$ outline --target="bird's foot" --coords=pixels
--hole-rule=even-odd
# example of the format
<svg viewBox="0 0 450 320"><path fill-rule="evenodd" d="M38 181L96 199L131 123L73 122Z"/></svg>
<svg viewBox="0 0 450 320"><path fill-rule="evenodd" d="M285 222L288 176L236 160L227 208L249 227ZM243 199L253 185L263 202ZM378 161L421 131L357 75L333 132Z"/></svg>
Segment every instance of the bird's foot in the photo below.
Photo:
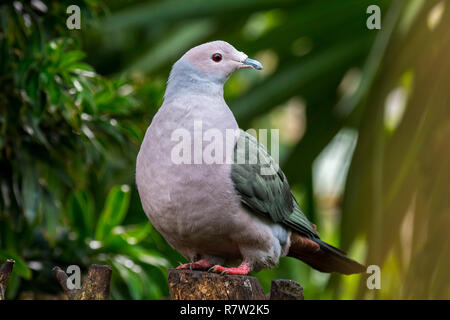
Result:
<svg viewBox="0 0 450 320"><path fill-rule="evenodd" d="M251 268L250 264L246 262L245 262L240 265L241 266L231 268L227 268L219 265L216 265L212 267L208 270L210 272L231 275L246 275L250 272Z"/></svg>
<svg viewBox="0 0 450 320"><path fill-rule="evenodd" d="M181 264L175 269L180 269L199 270L206 270L211 267L211 263L208 261L204 259L202 259L195 262L183 264Z"/></svg>

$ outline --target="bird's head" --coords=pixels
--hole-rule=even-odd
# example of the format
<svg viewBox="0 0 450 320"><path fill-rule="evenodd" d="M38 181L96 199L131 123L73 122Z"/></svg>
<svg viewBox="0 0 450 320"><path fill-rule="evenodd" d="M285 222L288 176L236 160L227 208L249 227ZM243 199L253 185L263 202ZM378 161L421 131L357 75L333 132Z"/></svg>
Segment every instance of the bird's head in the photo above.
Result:
<svg viewBox="0 0 450 320"><path fill-rule="evenodd" d="M262 64L255 60L251 59L244 53L237 50L231 45L224 41L213 41L194 47L184 54L182 58L178 60L174 66L172 71L176 73L182 73L187 72L199 80L208 81L223 84L235 70L246 68L252 68L258 70L262 70Z"/></svg>

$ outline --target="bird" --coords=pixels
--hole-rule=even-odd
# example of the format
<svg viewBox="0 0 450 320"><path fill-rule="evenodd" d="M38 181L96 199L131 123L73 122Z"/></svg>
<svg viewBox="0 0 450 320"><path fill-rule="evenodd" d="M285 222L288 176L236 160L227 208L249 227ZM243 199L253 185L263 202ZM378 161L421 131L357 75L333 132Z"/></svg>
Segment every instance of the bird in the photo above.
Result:
<svg viewBox="0 0 450 320"><path fill-rule="evenodd" d="M187 51L172 67L166 87L162 104L147 129L136 160L136 184L143 209L152 224L171 246L187 259L188 263L180 264L177 269L203 270L215 273L233 275L244 275L277 266L281 257L288 256L299 259L320 272L348 274L360 273L365 270L365 266L348 257L346 253L322 240L318 234L316 226L309 221L302 211L290 188L287 178L262 143L245 131L241 130L232 112L224 99L224 84L235 71L247 68L261 71L263 65L224 41L217 40L201 44ZM208 160L201 158L209 154ZM253 157L258 161L248 161Z"/></svg>

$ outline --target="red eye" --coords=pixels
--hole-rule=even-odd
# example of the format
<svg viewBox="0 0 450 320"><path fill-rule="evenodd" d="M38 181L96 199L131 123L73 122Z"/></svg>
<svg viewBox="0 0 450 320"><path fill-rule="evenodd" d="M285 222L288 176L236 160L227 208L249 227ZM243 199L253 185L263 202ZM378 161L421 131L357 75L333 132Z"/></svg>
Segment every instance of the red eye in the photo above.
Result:
<svg viewBox="0 0 450 320"><path fill-rule="evenodd" d="M222 59L222 55L220 53L216 53L212 55L212 60L216 62L220 62Z"/></svg>

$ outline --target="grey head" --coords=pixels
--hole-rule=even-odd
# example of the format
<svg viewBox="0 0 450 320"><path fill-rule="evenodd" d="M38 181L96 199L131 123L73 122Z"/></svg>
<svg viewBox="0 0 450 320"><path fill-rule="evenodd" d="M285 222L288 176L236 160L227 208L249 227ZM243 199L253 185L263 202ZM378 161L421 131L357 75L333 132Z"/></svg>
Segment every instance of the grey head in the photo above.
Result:
<svg viewBox="0 0 450 320"><path fill-rule="evenodd" d="M245 53L239 51L230 44L224 41L212 41L195 47L186 52L173 66L170 75L165 95L165 100L188 89L190 93L202 93L223 94L223 86L234 71L244 68L252 68L258 70L262 69L261 63L248 57Z"/></svg>

